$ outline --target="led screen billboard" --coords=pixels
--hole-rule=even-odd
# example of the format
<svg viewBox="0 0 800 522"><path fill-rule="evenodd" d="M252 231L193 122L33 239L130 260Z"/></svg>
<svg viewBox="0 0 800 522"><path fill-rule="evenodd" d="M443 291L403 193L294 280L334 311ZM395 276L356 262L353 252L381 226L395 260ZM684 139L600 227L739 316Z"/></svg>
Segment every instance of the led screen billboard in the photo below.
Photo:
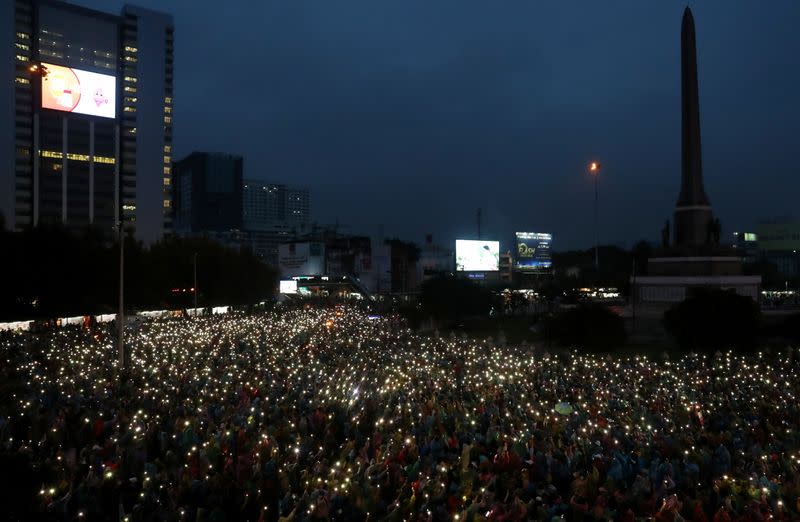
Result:
<svg viewBox="0 0 800 522"><path fill-rule="evenodd" d="M298 285L296 280L279 280L279 292L282 294L294 294L298 293Z"/></svg>
<svg viewBox="0 0 800 522"><path fill-rule="evenodd" d="M517 269L521 271L531 271L544 270L552 268L551 251L552 234L547 233L516 232L516 249L515 264Z"/></svg>
<svg viewBox="0 0 800 522"><path fill-rule="evenodd" d="M95 73L52 64L42 64L46 72L42 76L41 100L43 108L115 119L116 109L116 76Z"/></svg>
<svg viewBox="0 0 800 522"><path fill-rule="evenodd" d="M471 240L456 240L456 271L499 271L499 241Z"/></svg>

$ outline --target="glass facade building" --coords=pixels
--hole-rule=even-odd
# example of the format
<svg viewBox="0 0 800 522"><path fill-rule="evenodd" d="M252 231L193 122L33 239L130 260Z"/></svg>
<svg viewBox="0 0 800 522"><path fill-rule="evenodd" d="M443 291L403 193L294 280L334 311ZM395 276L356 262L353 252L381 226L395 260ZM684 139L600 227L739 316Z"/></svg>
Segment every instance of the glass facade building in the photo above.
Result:
<svg viewBox="0 0 800 522"><path fill-rule="evenodd" d="M0 40L5 51L0 56L0 67L6 69L0 89L0 207L6 229L18 230L43 224L59 224L75 230L90 227L111 235L121 217L137 238L151 243L172 231L171 176L174 29L171 16L127 5L118 16L60 2L45 0L9 0L0 6Z"/></svg>

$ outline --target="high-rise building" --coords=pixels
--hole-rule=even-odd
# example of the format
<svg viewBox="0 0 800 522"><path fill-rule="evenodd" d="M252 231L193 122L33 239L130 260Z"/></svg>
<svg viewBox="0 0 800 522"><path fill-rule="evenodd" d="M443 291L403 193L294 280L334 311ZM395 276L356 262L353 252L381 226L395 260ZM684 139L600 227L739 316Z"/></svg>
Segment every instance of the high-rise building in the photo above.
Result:
<svg viewBox="0 0 800 522"><path fill-rule="evenodd" d="M173 82L173 26L171 16L127 5L119 16L49 0L11 0L0 6L0 46L7 51L0 56L0 65L6 72L0 91L0 208L7 228L14 230L51 223L78 229L92 227L110 234L121 216L138 238L151 243L171 231L171 173Z"/></svg>
<svg viewBox="0 0 800 522"><path fill-rule="evenodd" d="M195 152L174 164L174 191L175 231L182 235L189 235L213 233L217 236L221 234L238 233L242 228L242 184L243 160L241 156L237 156L219 153Z"/></svg>
<svg viewBox="0 0 800 522"><path fill-rule="evenodd" d="M243 189L243 224L249 244L255 254L274 266L278 259L278 245L309 232L310 220L310 194L308 188L292 187L281 184L268 183L255 179L245 179Z"/></svg>

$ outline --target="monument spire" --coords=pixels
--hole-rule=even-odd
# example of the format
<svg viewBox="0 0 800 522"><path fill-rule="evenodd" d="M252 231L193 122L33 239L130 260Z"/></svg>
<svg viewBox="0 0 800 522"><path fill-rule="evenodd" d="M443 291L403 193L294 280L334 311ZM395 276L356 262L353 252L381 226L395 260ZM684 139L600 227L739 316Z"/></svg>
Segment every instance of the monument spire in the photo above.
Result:
<svg viewBox="0 0 800 522"><path fill-rule="evenodd" d="M702 167L696 46L695 25L691 9L687 6L683 15L681 34L681 83L682 105L682 166L681 187L675 210L675 246L701 246L708 243L709 224L712 220L711 207L705 192L702 176Z"/></svg>

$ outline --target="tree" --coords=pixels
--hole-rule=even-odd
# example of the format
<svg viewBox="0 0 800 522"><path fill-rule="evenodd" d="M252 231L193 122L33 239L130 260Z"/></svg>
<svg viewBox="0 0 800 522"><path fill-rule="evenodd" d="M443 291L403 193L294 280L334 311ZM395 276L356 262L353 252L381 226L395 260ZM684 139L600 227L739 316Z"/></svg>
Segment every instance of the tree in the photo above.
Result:
<svg viewBox="0 0 800 522"><path fill-rule="evenodd" d="M60 227L41 226L19 232L0 232L0 273L5 274L0 295L0 320L48 318L116 312L118 289L119 245L93 230L70 232ZM193 300L190 289L194 286L192 265L194 253L198 253L198 278L201 306L254 304L272 295L276 286L276 272L250 253L230 249L204 238L169 238L147 248L131 237L125 237L125 302L129 309L158 309L190 306Z"/></svg>
<svg viewBox="0 0 800 522"><path fill-rule="evenodd" d="M603 351L609 351L624 345L627 339L623 318L608 308L598 303L589 303L579 305L574 308L563 310L546 319L544 323L544 332L548 340L558 345L583 349Z"/></svg>
<svg viewBox="0 0 800 522"><path fill-rule="evenodd" d="M422 286L420 300L424 311L436 319L458 320L464 318L474 316L487 316L493 307L499 308L499 299L488 289L470 280L448 276L442 276L425 281Z"/></svg>
<svg viewBox="0 0 800 522"><path fill-rule="evenodd" d="M700 289L692 296L666 311L664 315L664 326L682 348L687 349L711 351L732 349L749 350L756 346L760 315L757 303L749 297L739 295L732 291Z"/></svg>

